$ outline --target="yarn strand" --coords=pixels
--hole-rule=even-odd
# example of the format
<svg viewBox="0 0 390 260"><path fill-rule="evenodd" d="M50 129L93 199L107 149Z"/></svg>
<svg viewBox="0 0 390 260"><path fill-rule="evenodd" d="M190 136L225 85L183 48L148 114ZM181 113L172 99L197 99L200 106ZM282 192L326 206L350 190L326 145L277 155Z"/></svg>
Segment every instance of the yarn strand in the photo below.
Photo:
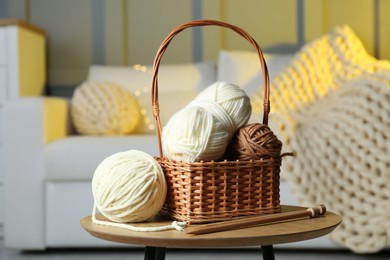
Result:
<svg viewBox="0 0 390 260"><path fill-rule="evenodd" d="M96 211L96 205L94 205L91 218L93 223L100 225L108 226L112 227L116 227L133 231L140 232L155 232L171 230L184 231L184 227L185 227L187 223L185 222L174 221L169 225L153 227L140 226L136 226L124 223L118 223L107 221L97 219L96 216L97 212Z"/></svg>

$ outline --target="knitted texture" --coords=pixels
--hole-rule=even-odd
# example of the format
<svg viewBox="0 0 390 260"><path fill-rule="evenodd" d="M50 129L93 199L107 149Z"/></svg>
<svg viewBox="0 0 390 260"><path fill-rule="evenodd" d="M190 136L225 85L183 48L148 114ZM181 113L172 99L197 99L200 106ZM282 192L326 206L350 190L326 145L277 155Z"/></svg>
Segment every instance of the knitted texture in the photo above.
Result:
<svg viewBox="0 0 390 260"><path fill-rule="evenodd" d="M241 160L245 161L254 160L261 160L262 158L277 157L281 155L282 143L273 133L270 128L266 125L258 123L252 123L244 126L238 129L232 139L225 153L224 157L230 160Z"/></svg>
<svg viewBox="0 0 390 260"><path fill-rule="evenodd" d="M333 29L330 33L307 44L297 53L290 63L288 67L272 80L271 85L271 94L270 99L272 112L276 114L283 114L290 127L294 127L295 122L290 116L291 113L326 96L330 91L341 87L343 83L349 80L357 78L363 74L370 73L377 71L386 71L390 70L390 63L386 61L380 61L368 55L361 41L348 26L344 25ZM260 89L252 99L253 113L262 113L262 88L258 88ZM289 136L282 131L284 143L289 141ZM279 125L279 129L283 130L287 125Z"/></svg>
<svg viewBox="0 0 390 260"><path fill-rule="evenodd" d="M216 82L205 89L191 102L184 108L173 115L164 127L162 134L162 144L165 156L171 160L187 162L218 160L222 158L229 142L237 129L245 125L248 121L251 114L251 107L250 100L245 91L235 85L222 82Z"/></svg>
<svg viewBox="0 0 390 260"><path fill-rule="evenodd" d="M94 81L84 82L84 83L77 87L72 98L71 107L71 114L73 123L78 133L88 135L119 135L131 133L135 130L141 118L139 106L132 94L120 86L112 82Z"/></svg>
<svg viewBox="0 0 390 260"><path fill-rule="evenodd" d="M358 253L376 252L390 245L390 111L390 62L376 60L367 54L361 42L348 26L336 27L328 34L308 44L297 53L289 67L276 77L271 84L271 103L273 111L271 119L278 124L280 133L284 139L284 149L294 152L296 156L292 159L284 160L282 176L290 185L294 194L302 204L310 205L323 203L331 210L340 214L343 218L343 223L329 236L335 241ZM254 101L254 111L259 112L259 108ZM256 98L261 98L260 93Z"/></svg>

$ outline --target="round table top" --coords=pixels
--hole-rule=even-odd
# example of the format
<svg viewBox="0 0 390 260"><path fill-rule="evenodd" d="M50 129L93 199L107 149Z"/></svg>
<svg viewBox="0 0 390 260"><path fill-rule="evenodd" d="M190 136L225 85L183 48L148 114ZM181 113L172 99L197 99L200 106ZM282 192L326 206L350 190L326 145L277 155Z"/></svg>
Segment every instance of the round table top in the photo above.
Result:
<svg viewBox="0 0 390 260"><path fill-rule="evenodd" d="M155 232L138 232L120 228L101 225L93 223L90 216L84 217L80 222L81 226L92 235L98 238L121 243L156 247L179 248L208 248L269 245L301 241L311 239L329 234L340 224L342 220L340 216L331 212L327 212L324 216L313 218L302 219L239 229L199 235L187 234L186 232L174 230ZM173 220L161 219L157 219L152 221L142 223L130 224L136 226L161 226L170 224ZM282 205L282 212L306 209L301 207ZM195 224L189 225L184 229L189 232L201 224ZM97 219L105 219L102 215L98 214Z"/></svg>

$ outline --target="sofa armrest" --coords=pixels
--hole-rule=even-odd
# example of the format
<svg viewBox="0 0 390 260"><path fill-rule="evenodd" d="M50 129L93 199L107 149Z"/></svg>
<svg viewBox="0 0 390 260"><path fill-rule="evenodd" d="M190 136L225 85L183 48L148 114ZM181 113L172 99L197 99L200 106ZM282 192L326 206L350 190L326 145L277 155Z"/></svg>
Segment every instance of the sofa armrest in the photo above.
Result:
<svg viewBox="0 0 390 260"><path fill-rule="evenodd" d="M4 225L5 245L10 248L27 249L44 249L45 222L44 197L44 148L45 144L56 139L66 136L70 130L69 126L68 105L66 99L58 98L31 97L9 100L4 103L4 169Z"/></svg>

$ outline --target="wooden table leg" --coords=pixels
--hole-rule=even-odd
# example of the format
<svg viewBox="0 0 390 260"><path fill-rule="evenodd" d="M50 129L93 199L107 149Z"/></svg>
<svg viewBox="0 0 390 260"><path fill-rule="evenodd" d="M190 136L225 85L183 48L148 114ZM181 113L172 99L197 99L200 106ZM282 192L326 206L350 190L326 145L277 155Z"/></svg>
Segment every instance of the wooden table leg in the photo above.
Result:
<svg viewBox="0 0 390 260"><path fill-rule="evenodd" d="M151 247L147 246L145 249L145 253L144 260L165 260L165 256L166 248L162 247Z"/></svg>
<svg viewBox="0 0 390 260"><path fill-rule="evenodd" d="M164 247L157 247L156 250L156 255L155 260L165 260L166 248Z"/></svg>
<svg viewBox="0 0 390 260"><path fill-rule="evenodd" d="M262 250L262 252L263 260L275 260L274 251L273 252L273 247L272 245L269 245L265 246L261 246Z"/></svg>

